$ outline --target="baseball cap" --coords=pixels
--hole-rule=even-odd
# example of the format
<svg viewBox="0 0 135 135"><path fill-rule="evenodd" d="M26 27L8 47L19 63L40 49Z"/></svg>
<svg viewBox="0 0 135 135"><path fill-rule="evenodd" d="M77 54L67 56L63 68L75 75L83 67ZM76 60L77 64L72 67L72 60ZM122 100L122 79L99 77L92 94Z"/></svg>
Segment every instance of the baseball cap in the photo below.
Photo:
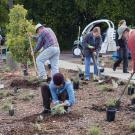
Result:
<svg viewBox="0 0 135 135"><path fill-rule="evenodd" d="M118 35L119 35L118 39L121 39L123 34L125 30L129 30L130 29L126 26L120 26L118 29Z"/></svg>
<svg viewBox="0 0 135 135"><path fill-rule="evenodd" d="M35 27L36 33L38 29L43 26L42 24L38 23Z"/></svg>

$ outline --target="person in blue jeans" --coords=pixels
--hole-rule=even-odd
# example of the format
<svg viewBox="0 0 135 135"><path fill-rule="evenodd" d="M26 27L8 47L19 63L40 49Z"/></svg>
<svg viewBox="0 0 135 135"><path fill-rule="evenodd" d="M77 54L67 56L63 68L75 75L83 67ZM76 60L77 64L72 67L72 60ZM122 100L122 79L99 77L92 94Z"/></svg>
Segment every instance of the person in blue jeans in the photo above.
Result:
<svg viewBox="0 0 135 135"><path fill-rule="evenodd" d="M93 60L94 68L94 74L97 75L98 75L98 71L96 57L98 57L99 51L100 50L102 41L100 29L99 27L94 27L92 31L93 32L90 32L87 34L86 35L83 39L82 43L83 47L83 51L85 58L85 80L90 80L90 69L91 59Z"/></svg>
<svg viewBox="0 0 135 135"><path fill-rule="evenodd" d="M47 60L49 60L51 65L51 70L52 74L51 76L55 75L54 74L59 72L59 59L60 51L59 44L58 42L55 34L51 28L44 27L43 25L39 24L37 24L35 28L36 31L38 35L37 37L37 41L36 45L34 49L34 53L38 52L42 47L43 49L44 50L40 52L36 59L36 61L38 72L39 79L44 80L48 79L47 78L47 75L44 65Z"/></svg>
<svg viewBox="0 0 135 135"><path fill-rule="evenodd" d="M46 114L51 112L51 109L50 104L52 103L54 106L59 104L59 105L63 106L66 111L68 111L68 107L74 106L73 105L75 102L75 96L74 92L73 85L70 80L65 80L63 74L59 73L56 73L53 77L53 78L49 85L47 84L43 84L41 87L41 92L43 101L43 105L44 109L41 113L42 114Z"/></svg>

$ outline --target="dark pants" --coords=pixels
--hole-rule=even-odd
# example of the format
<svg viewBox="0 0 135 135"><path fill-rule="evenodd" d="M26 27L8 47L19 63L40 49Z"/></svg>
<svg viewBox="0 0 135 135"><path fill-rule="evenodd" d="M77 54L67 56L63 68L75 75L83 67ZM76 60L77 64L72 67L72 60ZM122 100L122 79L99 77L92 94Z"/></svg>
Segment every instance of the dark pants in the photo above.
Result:
<svg viewBox="0 0 135 135"><path fill-rule="evenodd" d="M113 66L114 66L114 70L115 69L119 66L122 61L123 61L123 72L127 72L128 68L128 49L126 48L120 48L119 52L118 50L119 55L119 59L115 62Z"/></svg>
<svg viewBox="0 0 135 135"><path fill-rule="evenodd" d="M43 102L44 109L49 109L50 111L50 106L52 99L52 98L49 86L46 84L45 84L41 86L41 91ZM66 90L63 91L63 92L58 95L58 100L64 102L64 101L69 99L68 95ZM64 106L65 110L69 107L65 106L65 108Z"/></svg>

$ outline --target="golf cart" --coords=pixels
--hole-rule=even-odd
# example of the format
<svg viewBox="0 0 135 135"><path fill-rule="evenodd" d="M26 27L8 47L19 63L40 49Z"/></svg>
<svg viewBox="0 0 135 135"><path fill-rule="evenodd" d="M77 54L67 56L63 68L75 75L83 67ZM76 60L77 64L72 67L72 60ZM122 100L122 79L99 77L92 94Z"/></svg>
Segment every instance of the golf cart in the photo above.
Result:
<svg viewBox="0 0 135 135"><path fill-rule="evenodd" d="M83 50L82 41L83 37L88 33L96 26L100 25L104 23L107 24L107 28L105 32L102 34L103 44L102 42L100 53L103 54L107 53L108 52L112 52L116 51L116 44L115 40L116 32L114 28L114 25L112 21L105 19L100 19L102 20L97 20L92 22L86 26L84 30L83 29L82 33L80 37L80 28L79 26L78 38L79 39L75 40L73 45L72 52L74 56L79 56L83 55L83 51L81 50ZM101 30L102 32L102 27Z"/></svg>

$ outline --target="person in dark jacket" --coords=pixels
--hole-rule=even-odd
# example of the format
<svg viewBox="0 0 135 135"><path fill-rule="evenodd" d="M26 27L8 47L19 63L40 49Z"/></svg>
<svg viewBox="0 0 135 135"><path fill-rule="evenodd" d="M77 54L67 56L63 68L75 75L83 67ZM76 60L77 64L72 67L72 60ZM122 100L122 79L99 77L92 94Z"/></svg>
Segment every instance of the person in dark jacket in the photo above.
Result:
<svg viewBox="0 0 135 135"><path fill-rule="evenodd" d="M83 51L85 58L85 80L90 80L90 68L91 58L92 58L94 66L94 74L97 75L98 75L97 62L95 58L95 56L97 57L99 53L99 49L100 51L102 41L100 29L99 27L95 27L92 31L93 32L88 33L83 39L82 43L83 47Z"/></svg>
<svg viewBox="0 0 135 135"><path fill-rule="evenodd" d="M125 34L129 32L129 31L128 27L125 25L123 25L119 27L118 30L118 37L119 35L117 43L119 47L118 50L119 55L119 59L115 62L113 66L113 70L115 71L118 66L119 66L122 61L123 61L123 73L129 73L128 70L128 51L127 40L125 35L127 35Z"/></svg>
<svg viewBox="0 0 135 135"><path fill-rule="evenodd" d="M53 77L53 79L48 86L48 84L46 84L42 85L41 88L41 92L43 101L43 105L44 109L42 113L40 114L43 114L50 113L51 109L50 104L52 103L54 105L58 105L63 106L66 111L68 111L68 107L74 106L73 105L75 102L75 97L74 92L73 85L70 80L66 80L63 75L64 74L58 73L56 73Z"/></svg>

